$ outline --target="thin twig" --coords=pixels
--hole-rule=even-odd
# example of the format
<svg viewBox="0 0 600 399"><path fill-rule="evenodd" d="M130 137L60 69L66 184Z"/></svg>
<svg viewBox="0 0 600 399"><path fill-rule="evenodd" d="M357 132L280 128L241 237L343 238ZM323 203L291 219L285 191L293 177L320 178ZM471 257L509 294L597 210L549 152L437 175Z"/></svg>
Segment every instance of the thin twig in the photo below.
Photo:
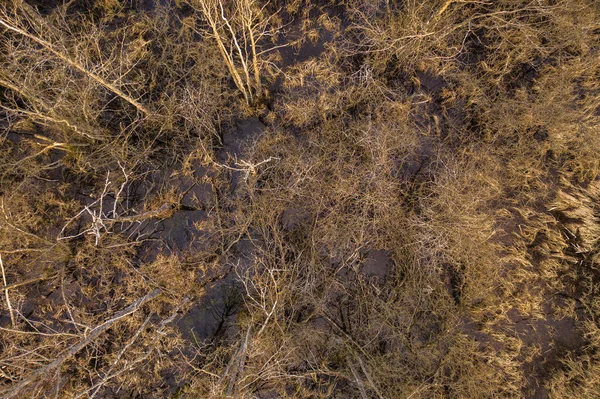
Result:
<svg viewBox="0 0 600 399"><path fill-rule="evenodd" d="M89 399L93 399L101 388L103 387L110 378L111 374L129 347L131 347L145 328L149 321L152 315L150 313L146 318L142 324L137 330L133 336L130 340L120 351L117 356L117 357L106 373L104 373L104 377L102 379L97 385L96 389L90 394Z"/></svg>
<svg viewBox="0 0 600 399"><path fill-rule="evenodd" d="M384 399L382 395L376 386L364 364L360 356L356 355L356 357L363 372L367 378L368 381L371 387L375 392L377 395L379 399Z"/></svg>
<svg viewBox="0 0 600 399"><path fill-rule="evenodd" d="M225 62L228 69L232 76L237 87L243 94L247 104L251 104L251 93L248 93L241 77L238 72L232 55L227 50L220 33L213 12L217 12L216 5L210 8L202 0L200 4L202 8L201 12L205 17L211 28L214 38L217 43L220 52ZM185 25L188 26L196 32L202 34L202 32L197 31L193 25Z"/></svg>
<svg viewBox="0 0 600 399"><path fill-rule="evenodd" d="M6 282L2 288L4 290L8 290L16 288L41 281L48 280L54 278L57 274L55 273L51 275L48 275L40 276L23 281L10 284L7 285ZM7 251L2 251L5 252Z"/></svg>
<svg viewBox="0 0 600 399"><path fill-rule="evenodd" d="M6 287L4 290L8 309L10 314L11 321L11 325L14 327L16 323L14 314L9 295L9 291ZM1 253L0 255L0 266L2 274L3 282L5 288L7 284L7 283L4 266L3 263Z"/></svg>
<svg viewBox="0 0 600 399"><path fill-rule="evenodd" d="M247 349L251 331L251 327L249 327L246 334L245 338L240 348L237 353L239 357L239 360L237 366L233 371L230 381L228 385L226 396L228 397L232 395L237 380L237 376L243 372L243 368L246 361L246 357ZM234 360L236 356L235 355Z"/></svg>
<svg viewBox="0 0 600 399"><path fill-rule="evenodd" d="M229 21L226 17L222 1L219 0L218 4L220 8L221 13L221 17L227 26L231 36L233 44L235 45L240 61L242 65L242 69L245 75L246 79L246 83L248 87L248 91L250 99L250 101L253 101L252 94L252 86L250 77L247 65L246 58L237 40L236 33L233 28Z"/></svg>
<svg viewBox="0 0 600 399"><path fill-rule="evenodd" d="M112 84L108 82L104 79L88 70L83 66L66 55L55 49L52 44L18 27L11 24L0 18L0 25L1 25L10 30L28 38L37 43L58 58L70 66L92 79L132 105L146 116L150 114L150 112L147 108Z"/></svg>
<svg viewBox="0 0 600 399"><path fill-rule="evenodd" d="M363 399L367 399L368 397L365 390L364 385L359 375L355 369L351 361L348 358L348 365L355 379L360 392L361 396Z"/></svg>
<svg viewBox="0 0 600 399"><path fill-rule="evenodd" d="M158 288L143 297L139 298L126 308L120 311L112 318L91 330L87 336L79 342L71 347L65 352L50 363L32 373L18 384L2 397L2 399L9 399L18 395L20 391L52 370L61 366L63 362L73 356L97 338L119 320L133 313L146 303L160 295L162 291Z"/></svg>

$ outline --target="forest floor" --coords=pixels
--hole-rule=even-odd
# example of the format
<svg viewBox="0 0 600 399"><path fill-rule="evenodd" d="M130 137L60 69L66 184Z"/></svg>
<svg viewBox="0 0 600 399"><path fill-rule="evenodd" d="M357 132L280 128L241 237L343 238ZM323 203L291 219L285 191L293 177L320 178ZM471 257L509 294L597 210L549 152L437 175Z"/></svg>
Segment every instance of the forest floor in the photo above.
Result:
<svg viewBox="0 0 600 399"><path fill-rule="evenodd" d="M242 0L86 0L82 1L8 0L0 5L0 263L3 281L0 314L0 398L8 398L470 398L600 398L600 71L600 6L593 0L406 1Z"/></svg>

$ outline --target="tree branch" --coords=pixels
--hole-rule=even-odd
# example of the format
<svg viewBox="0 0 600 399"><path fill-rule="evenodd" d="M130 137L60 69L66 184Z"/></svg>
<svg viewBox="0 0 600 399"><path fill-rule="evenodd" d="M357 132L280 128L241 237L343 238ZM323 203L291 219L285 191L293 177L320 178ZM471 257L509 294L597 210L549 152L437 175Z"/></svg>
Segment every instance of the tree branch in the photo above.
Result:
<svg viewBox="0 0 600 399"><path fill-rule="evenodd" d="M160 295L162 291L158 288L138 299L126 308L120 311L112 318L91 330L87 336L50 363L32 373L18 384L2 397L2 399L9 399L18 395L21 390L50 371L61 366L64 361L73 356L97 338L119 320L133 313L146 303Z"/></svg>
<svg viewBox="0 0 600 399"><path fill-rule="evenodd" d="M66 55L55 49L52 44L0 18L0 24L6 28L21 35L26 37L39 44L45 49L64 62L92 79L132 105L146 116L150 114L150 111L143 105L122 91L118 88L101 77L89 71L83 66Z"/></svg>

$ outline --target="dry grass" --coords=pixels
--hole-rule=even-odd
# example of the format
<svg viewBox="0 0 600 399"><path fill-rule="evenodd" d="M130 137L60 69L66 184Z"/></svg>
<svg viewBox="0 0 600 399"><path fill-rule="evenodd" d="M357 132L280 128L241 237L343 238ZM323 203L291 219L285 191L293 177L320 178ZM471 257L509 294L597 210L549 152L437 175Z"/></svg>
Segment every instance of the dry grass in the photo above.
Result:
<svg viewBox="0 0 600 399"><path fill-rule="evenodd" d="M598 6L594 1L441 1L369 2L192 1L145 9L141 2L103 1L37 6L14 0L0 6L3 29L0 41L0 241L3 295L0 317L0 393L6 397L236 397L329 398L598 397L598 356L600 197Z"/></svg>

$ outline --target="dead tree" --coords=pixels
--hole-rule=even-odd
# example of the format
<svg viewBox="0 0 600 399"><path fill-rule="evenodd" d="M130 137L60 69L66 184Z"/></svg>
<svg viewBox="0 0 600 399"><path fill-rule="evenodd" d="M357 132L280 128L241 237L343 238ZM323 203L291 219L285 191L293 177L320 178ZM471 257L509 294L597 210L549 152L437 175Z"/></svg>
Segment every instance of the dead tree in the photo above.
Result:
<svg viewBox="0 0 600 399"><path fill-rule="evenodd" d="M278 47L273 45L265 49L260 48L268 38L273 39L281 27L272 26L277 13L265 17L265 11L269 4L269 0L261 5L255 0L237 0L230 2L224 2L220 0L190 0L190 4L200 15L207 25L206 29L199 33L208 35L213 38L217 45L224 62L236 85L244 97L247 104L255 104L263 94L261 71L261 56Z"/></svg>

